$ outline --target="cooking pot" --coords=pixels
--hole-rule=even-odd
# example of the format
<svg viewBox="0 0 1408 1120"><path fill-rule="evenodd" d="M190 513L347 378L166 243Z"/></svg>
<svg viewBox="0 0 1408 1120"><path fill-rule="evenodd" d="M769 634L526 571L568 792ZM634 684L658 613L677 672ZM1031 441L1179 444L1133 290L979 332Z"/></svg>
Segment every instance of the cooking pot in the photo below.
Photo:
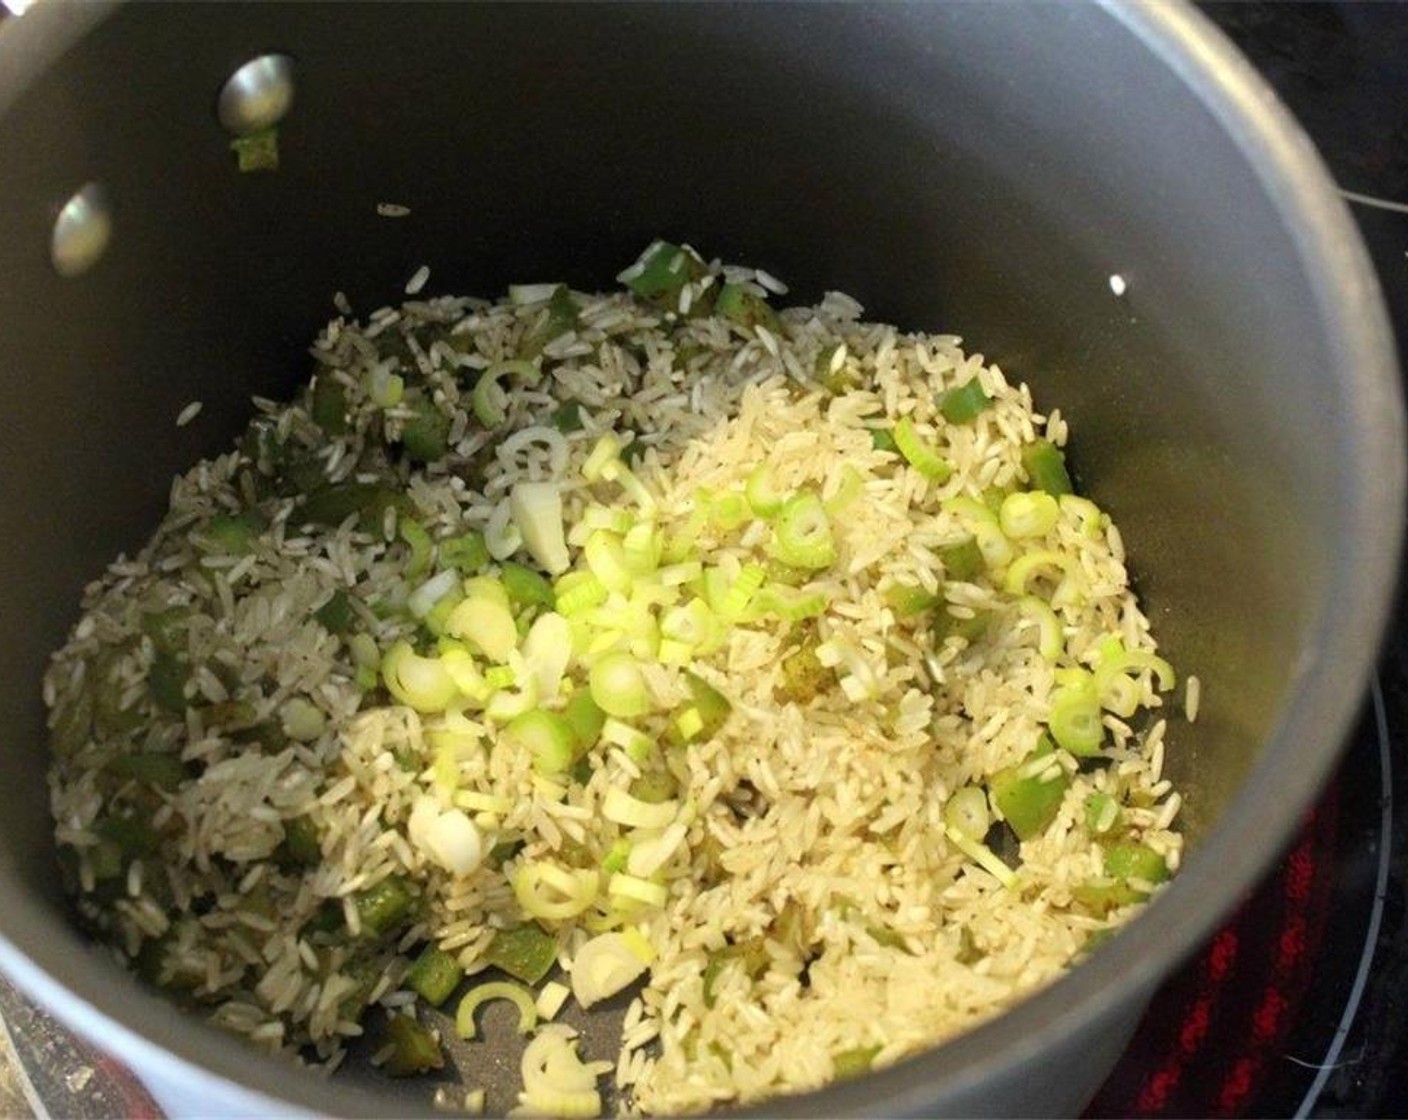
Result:
<svg viewBox="0 0 1408 1120"><path fill-rule="evenodd" d="M363 311L394 300L416 266L429 264L435 290L492 295L511 281L560 280L600 288L656 234L781 275L803 301L836 287L858 296L872 318L960 334L1072 420L1077 481L1121 524L1139 590L1170 658L1205 685L1200 719L1173 724L1167 771L1185 792L1190 855L1175 882L1124 932L1048 989L958 1041L817 1095L769 1102L768 1113L1005 1114L1075 1111L1110 1068L1152 988L1266 869L1335 760L1370 667L1396 572L1403 508L1403 415L1396 367L1378 291L1357 234L1310 144L1251 69L1195 11L1180 5L193 6L43 5L0 29L0 540L0 774L0 963L29 993L149 1077L169 1101L198 1114L300 1109L375 1116L428 1107L425 1089L350 1069L329 1080L249 1049L141 987L77 932L58 884L46 805L40 671L74 619L80 587L120 550L134 550L160 515L171 475L235 437L252 393L286 396L309 369L304 350L340 288ZM228 149L218 93L242 63L272 54L223 115L281 113L277 172L241 175ZM460 1056L467 1082L514 1079L475 1068ZM193 399L205 407L188 427L171 421Z"/></svg>

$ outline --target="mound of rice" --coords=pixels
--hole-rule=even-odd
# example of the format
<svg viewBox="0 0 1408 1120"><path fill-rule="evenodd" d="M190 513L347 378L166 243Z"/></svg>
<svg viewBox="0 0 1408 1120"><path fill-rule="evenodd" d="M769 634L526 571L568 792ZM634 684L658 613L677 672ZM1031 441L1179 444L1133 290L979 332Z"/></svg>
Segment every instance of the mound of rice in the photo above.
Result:
<svg viewBox="0 0 1408 1120"><path fill-rule="evenodd" d="M993 503L1031 485L1021 453L1041 437L1064 446L1067 425L955 337L911 334L861 320L861 307L843 294L773 314L762 301L782 287L768 275L695 260L686 278L665 293L572 294L563 320L565 289L535 285L498 302L436 297L330 322L313 347L316 383L289 405L263 400L240 447L174 480L169 511L146 546L86 589L82 616L45 678L54 753L51 782L57 840L82 919L139 971L255 1041L335 1066L378 1006L415 1014L407 958L429 942L479 974L497 930L525 921L514 879L534 864L598 873L622 841L659 838L604 816L606 794L656 772L671 780L685 838L649 879L665 888L663 906L599 893L577 917L544 922L565 970L593 933L630 926L641 932L654 957L624 1019L614 1076L622 1107L663 1114L810 1088L948 1039L1032 993L1138 908L1156 883L1111 879L1110 848L1137 845L1177 870L1179 796L1161 776L1165 727L1156 673L1136 666L1120 703L1107 706L1098 758L1057 750L1032 763L1064 674L1098 666L1113 636L1124 651L1152 655L1156 643L1129 587L1119 531L1088 504L1062 502L1056 523L960 579L945 572L944 549L971 538L975 514L955 497ZM662 534L695 534L687 554L727 584L769 559L770 519L701 517L718 496L741 494L762 463L780 492L814 492L828 505L835 562L789 579L825 605L813 618L740 617L688 666L726 697L731 711L717 733L677 742L670 723L690 694L682 666L643 659L654 708L631 723L655 744L647 756L601 740L571 774L544 774L482 711L416 712L387 693L375 660L401 639L434 648L408 599L446 564L416 572L417 524L435 546L478 530L498 557L533 563L514 536L510 496L523 481L556 482L576 567L588 508L624 509ZM1019 766L1066 789L1046 826L1021 842L999 819L964 844L944 812L954 793ZM411 811L425 797L471 816L486 854L468 874L450 873L412 836ZM418 903L383 937L362 930L357 898L394 877L412 885ZM1058 554L1023 587L1049 603L1060 631L1056 654L1005 579L1017 557L1038 549ZM906 418L952 470L945 479L924 474L873 432ZM646 498L582 470L603 436L614 436ZM991 403L959 424L939 412L941 393L976 381ZM477 418L471 389L487 369L508 389L501 423ZM726 282L750 314L720 315L710 301ZM926 611L897 611L895 588L932 598ZM443 454L423 453L426 421ZM801 686L797 667L827 650ZM292 824L317 847L299 855Z"/></svg>

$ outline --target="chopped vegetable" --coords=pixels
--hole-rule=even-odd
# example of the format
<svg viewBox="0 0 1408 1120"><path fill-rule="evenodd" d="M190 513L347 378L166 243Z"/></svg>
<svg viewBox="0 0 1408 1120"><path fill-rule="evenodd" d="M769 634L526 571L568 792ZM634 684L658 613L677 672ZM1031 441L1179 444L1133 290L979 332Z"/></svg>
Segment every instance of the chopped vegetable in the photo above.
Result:
<svg viewBox="0 0 1408 1120"><path fill-rule="evenodd" d="M478 575L490 562L490 557L482 534L476 531L471 531L458 537L442 541L439 547L439 556L442 563L457 570L465 576Z"/></svg>
<svg viewBox="0 0 1408 1120"><path fill-rule="evenodd" d="M793 567L811 570L827 568L835 563L837 555L828 516L820 497L813 492L805 491L795 495L783 504L774 526L774 537L770 554L783 563Z"/></svg>
<svg viewBox="0 0 1408 1120"><path fill-rule="evenodd" d="M556 597L550 582L540 574L522 565L506 561L501 566L500 577L511 601L518 606L539 606L551 610L556 606Z"/></svg>
<svg viewBox="0 0 1408 1120"><path fill-rule="evenodd" d="M652 710L653 703L638 661L629 654L617 652L602 656L590 669L589 685L591 697L602 710L610 715L625 719L641 716Z"/></svg>
<svg viewBox="0 0 1408 1120"><path fill-rule="evenodd" d="M517 747L532 754L534 767L539 773L550 775L564 773L573 763L576 740L571 725L560 714L539 709L516 716L504 729L503 738Z"/></svg>
<svg viewBox="0 0 1408 1120"><path fill-rule="evenodd" d="M464 977L464 971L453 956L434 946L428 946L415 961L407 974L406 983L432 1006L437 1007L445 1002Z"/></svg>
<svg viewBox="0 0 1408 1120"><path fill-rule="evenodd" d="M1056 497L1073 493L1073 486L1066 467L1063 453L1050 440L1038 439L1023 449L1021 459L1029 480L1034 487Z"/></svg>
<svg viewBox="0 0 1408 1120"><path fill-rule="evenodd" d="M478 1036L475 1014L483 1003L493 1000L504 1000L514 1003L519 1013L517 1028L519 1034L529 1035L537 1027L538 1013L532 994L520 985L509 981L495 981L477 985L463 996L456 1010L456 1033L461 1039L472 1040Z"/></svg>
<svg viewBox="0 0 1408 1120"><path fill-rule="evenodd" d="M970 581L984 570L984 559L983 554L976 540L970 536L959 542L939 549L939 555L947 577L956 581Z"/></svg>
<svg viewBox="0 0 1408 1120"><path fill-rule="evenodd" d="M594 937L581 946L573 960L571 980L573 994L580 1006L585 1009L617 994L636 980L646 971L648 962L637 953L628 939L620 933L608 932Z"/></svg>
<svg viewBox="0 0 1408 1120"><path fill-rule="evenodd" d="M1054 760L1052 742L1044 735L1036 750L1021 764L999 771L990 777L989 784L993 804L1020 840L1030 840L1042 835L1056 817L1070 783L1069 774ZM1051 759L1050 765L1042 766L1039 759Z"/></svg>
<svg viewBox="0 0 1408 1120"><path fill-rule="evenodd" d="M1137 843L1117 843L1106 848L1104 859L1104 871L1107 876L1127 881L1132 880L1153 885L1166 881L1169 876L1168 865L1163 857L1145 844Z"/></svg>
<svg viewBox="0 0 1408 1120"><path fill-rule="evenodd" d="M1002 530L1009 538L1020 539L1045 536L1054 527L1059 517L1059 509L1056 499L1051 495L1042 491L1018 492L1007 495L1001 504L999 516Z"/></svg>
<svg viewBox="0 0 1408 1120"><path fill-rule="evenodd" d="M280 165L280 159L277 127L270 127L232 140L229 145L236 158L238 169L241 173L277 171Z"/></svg>
<svg viewBox="0 0 1408 1120"><path fill-rule="evenodd" d="M408 918L416 897L409 883L399 875L391 875L374 885L353 895L353 902L365 936L380 937L394 930Z"/></svg>
<svg viewBox="0 0 1408 1120"><path fill-rule="evenodd" d="M899 451L911 466L927 478L937 483L945 481L952 473L952 468L918 433L911 418L907 415L898 421L893 431L894 441Z"/></svg>
<svg viewBox="0 0 1408 1120"><path fill-rule="evenodd" d="M939 411L948 422L955 424L969 423L991 406L992 402L983 389L976 376L963 385L947 391L940 395L938 402Z"/></svg>
<svg viewBox="0 0 1408 1120"><path fill-rule="evenodd" d="M868 1072L871 1068L875 1057L882 1048L878 1046L867 1046L840 1051L832 1056L832 1076L838 1080L844 1080L856 1077Z"/></svg>
<svg viewBox="0 0 1408 1120"><path fill-rule="evenodd" d="M396 1014L388 1019L385 1033L386 1043L391 1049L381 1068L392 1077L406 1077L444 1068L444 1057L435 1034L408 1015Z"/></svg>
<svg viewBox="0 0 1408 1120"><path fill-rule="evenodd" d="M545 977L555 963L557 952L557 940L534 923L530 922L498 931L485 949L484 960L490 965L496 967L525 984L536 985Z"/></svg>
<svg viewBox="0 0 1408 1120"><path fill-rule="evenodd" d="M990 817L986 794L979 786L966 786L954 792L944 806L944 823L976 841L982 841L989 829Z"/></svg>

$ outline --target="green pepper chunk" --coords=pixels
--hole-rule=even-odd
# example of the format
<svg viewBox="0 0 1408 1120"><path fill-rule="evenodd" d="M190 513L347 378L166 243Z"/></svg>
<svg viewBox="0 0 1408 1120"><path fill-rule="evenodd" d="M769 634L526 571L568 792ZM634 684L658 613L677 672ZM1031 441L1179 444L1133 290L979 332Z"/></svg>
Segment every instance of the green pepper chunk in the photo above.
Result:
<svg viewBox="0 0 1408 1120"><path fill-rule="evenodd" d="M638 263L636 274L626 281L627 287L638 297L655 301L663 306L672 307L676 304L678 295L685 284L703 273L702 263L690 252L668 242L656 241Z"/></svg>
<svg viewBox="0 0 1408 1120"><path fill-rule="evenodd" d="M352 604L350 596L344 591L340 589L335 591L325 604L314 612L314 618L330 633L337 635L347 634L352 630L357 620L357 616Z"/></svg>
<svg viewBox="0 0 1408 1120"><path fill-rule="evenodd" d="M1168 879L1169 871L1164 857L1143 843L1118 843L1106 848L1104 856L1104 872L1109 877L1122 880L1132 879L1153 884L1162 883Z"/></svg>
<svg viewBox="0 0 1408 1120"><path fill-rule="evenodd" d="M950 579L961 582L969 582L984 570L985 564L982 552L974 537L967 537L963 541L939 548L939 555L944 567L945 573Z"/></svg>
<svg viewBox="0 0 1408 1120"><path fill-rule="evenodd" d="M451 418L417 392L406 395L405 404L413 413L403 423L401 438L402 447L411 462L430 463L440 460L448 453Z"/></svg>
<svg viewBox="0 0 1408 1120"><path fill-rule="evenodd" d="M466 974L453 956L434 946L428 946L419 956L408 971L406 979L409 986L432 1006L438 1007L446 1001Z"/></svg>
<svg viewBox="0 0 1408 1120"><path fill-rule="evenodd" d="M630 795L641 801L652 804L656 804L671 800L678 794L678 781L671 772L658 770L645 773L631 783L629 790Z"/></svg>
<svg viewBox="0 0 1408 1120"><path fill-rule="evenodd" d="M174 791L188 776L184 765L178 756L168 753L140 752L121 756L114 761L111 768L115 774L137 780L168 792Z"/></svg>
<svg viewBox="0 0 1408 1120"><path fill-rule="evenodd" d="M551 583L540 573L516 562L506 561L501 564L501 582L511 601L518 606L539 606L552 611L556 605L556 598Z"/></svg>
<svg viewBox="0 0 1408 1120"><path fill-rule="evenodd" d="M781 333L781 321L776 312L763 297L739 284L725 283L719 291L714 308L716 314L745 329L753 329L761 326L774 333Z"/></svg>
<svg viewBox="0 0 1408 1120"><path fill-rule="evenodd" d="M407 503L400 491L375 483L344 482L322 486L309 492L300 511L295 516L295 524L309 523L331 528L339 525L352 515L359 515L359 527L366 531L375 532L380 530L387 508L405 509Z"/></svg>
<svg viewBox="0 0 1408 1120"><path fill-rule="evenodd" d="M113 845L124 864L128 861L150 855L156 850L158 839L146 818L133 810L100 817L93 826L94 832L102 839Z"/></svg>
<svg viewBox="0 0 1408 1120"><path fill-rule="evenodd" d="M278 127L272 126L256 132L230 141L229 147L235 155L238 169L241 173L269 171L277 171L280 164L278 137Z"/></svg>
<svg viewBox="0 0 1408 1120"><path fill-rule="evenodd" d="M895 584L885 591L884 600L896 619L903 620L908 619L931 610L942 601L939 595L926 591L923 587L906 584Z"/></svg>
<svg viewBox="0 0 1408 1120"><path fill-rule="evenodd" d="M781 674L780 691L783 698L800 704L808 702L824 689L834 684L836 679L834 671L821 663L816 654L820 642L814 633L808 632L795 651L785 656L780 665Z"/></svg>
<svg viewBox="0 0 1408 1120"><path fill-rule="evenodd" d="M698 710L703 722L698 738L702 741L712 739L722 728L732 710L731 704L726 697L701 677L690 671L686 670L684 674L686 683L691 695L693 706Z"/></svg>
<svg viewBox="0 0 1408 1120"><path fill-rule="evenodd" d="M579 311L567 285L558 284L549 300L541 321L524 339L520 349L520 358L530 359L539 355L548 343L577 327L579 320Z"/></svg>
<svg viewBox="0 0 1408 1120"><path fill-rule="evenodd" d="M317 375L313 381L310 405L310 413L313 420L327 435L335 437L344 434L348 429L346 388L329 373L324 372Z"/></svg>
<svg viewBox="0 0 1408 1120"><path fill-rule="evenodd" d="M992 622L992 613L987 611L976 611L971 617L963 618L954 615L947 610L935 612L933 626L935 641L941 641L950 636L960 637L971 644L981 639Z"/></svg>
<svg viewBox="0 0 1408 1120"><path fill-rule="evenodd" d="M305 867L315 867L321 860L321 841L317 826L307 815L301 815L284 821L284 840L282 846L289 864Z"/></svg>
<svg viewBox="0 0 1408 1120"><path fill-rule="evenodd" d="M192 537L199 546L211 552L232 555L246 555L254 551L260 535L267 526L267 522L256 510L248 510L238 514L216 514Z"/></svg>
<svg viewBox="0 0 1408 1120"><path fill-rule="evenodd" d="M1090 880L1086 882L1074 885L1071 889L1073 899L1094 913L1103 916L1112 910L1138 902L1144 897L1123 881L1105 878Z"/></svg>
<svg viewBox="0 0 1408 1120"><path fill-rule="evenodd" d="M387 1023L385 1040L393 1048L381 1068L391 1077L405 1077L443 1068L445 1058L432 1032L407 1015L393 1015Z"/></svg>
<svg viewBox="0 0 1408 1120"><path fill-rule="evenodd" d="M597 742L606 719L605 713L591 696L587 688L579 688L571 694L561 714L571 730L575 743L574 754L580 757L586 754Z"/></svg>
<svg viewBox="0 0 1408 1120"><path fill-rule="evenodd" d="M900 454L898 446L894 438L892 428L878 427L871 429L872 446L874 450L892 453L896 455Z"/></svg>
<svg viewBox="0 0 1408 1120"><path fill-rule="evenodd" d="M439 545L439 556L442 564L450 566L466 576L479 574L491 561L482 533L472 530L460 536L443 541Z"/></svg>
<svg viewBox="0 0 1408 1120"><path fill-rule="evenodd" d="M353 901L360 919L364 936L379 937L391 931L404 922L411 910L415 897L409 884L401 876L391 875L377 884L353 895Z"/></svg>
<svg viewBox="0 0 1408 1120"><path fill-rule="evenodd" d="M715 988L719 979L728 967L738 964L750 979L755 979L765 971L770 959L760 941L748 941L727 946L711 955L702 973L704 1003L707 1007L713 1008L717 1000Z"/></svg>
<svg viewBox="0 0 1408 1120"><path fill-rule="evenodd" d="M992 402L983 389L976 376L963 385L950 390L940 395L938 402L939 411L948 422L955 424L969 423L991 406Z"/></svg>
<svg viewBox="0 0 1408 1120"><path fill-rule="evenodd" d="M1056 446L1046 439L1038 439L1023 449L1021 458L1030 482L1034 487L1054 496L1073 493L1073 486L1065 462L1064 454Z"/></svg>
<svg viewBox="0 0 1408 1120"><path fill-rule="evenodd" d="M489 851L485 859L491 866L499 867L519 853L526 844L522 839L499 840Z"/></svg>
<svg viewBox="0 0 1408 1120"><path fill-rule="evenodd" d="M830 393L837 395L845 393L856 387L857 381L853 373L844 363L845 343L837 343L818 352L814 369L817 382ZM842 361L837 361L837 355L842 355Z"/></svg>
<svg viewBox="0 0 1408 1120"><path fill-rule="evenodd" d="M164 650L157 649L148 673L147 684L153 700L158 706L173 714L184 714L186 707L185 687L191 675L189 666L184 658Z"/></svg>
<svg viewBox="0 0 1408 1120"><path fill-rule="evenodd" d="M1071 780L1065 770L1059 768L1056 776L1048 779L1041 776L1024 776L1022 772L1030 761L1051 754L1054 746L1048 736L1043 733L1035 750L1019 764L996 773L989 779L989 786L995 806L1021 840L1029 840L1042 834L1055 818Z"/></svg>
<svg viewBox="0 0 1408 1120"><path fill-rule="evenodd" d="M556 961L557 941L533 922L497 931L485 952L485 961L527 985L536 985L546 976Z"/></svg>
<svg viewBox="0 0 1408 1120"><path fill-rule="evenodd" d="M549 423L558 431L566 434L582 430L584 423L582 417L582 405L577 401L570 399L557 408L550 416Z"/></svg>
<svg viewBox="0 0 1408 1120"><path fill-rule="evenodd" d="M841 1051L833 1055L833 1075L836 1080L843 1080L856 1077L868 1072L871 1068L875 1057L882 1048L878 1046L867 1046Z"/></svg>

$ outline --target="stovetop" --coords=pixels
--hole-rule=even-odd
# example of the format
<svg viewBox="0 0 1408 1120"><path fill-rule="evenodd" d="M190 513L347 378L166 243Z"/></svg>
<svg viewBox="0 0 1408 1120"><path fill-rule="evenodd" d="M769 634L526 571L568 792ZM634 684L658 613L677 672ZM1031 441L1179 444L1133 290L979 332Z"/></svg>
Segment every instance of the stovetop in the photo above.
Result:
<svg viewBox="0 0 1408 1120"><path fill-rule="evenodd" d="M1158 992L1126 1055L1090 1106L1089 1116L1408 1116L1408 605L1401 601L1360 721L1336 776L1273 872L1194 958ZM1403 354L1408 354L1408 5L1356 3L1218 3L1201 5L1265 74L1312 136L1349 201L1379 273ZM0 1052L10 1040L21 1061L23 1090L37 1111L68 1116L158 1116L160 1112L131 1075L72 1036L0 982Z"/></svg>

